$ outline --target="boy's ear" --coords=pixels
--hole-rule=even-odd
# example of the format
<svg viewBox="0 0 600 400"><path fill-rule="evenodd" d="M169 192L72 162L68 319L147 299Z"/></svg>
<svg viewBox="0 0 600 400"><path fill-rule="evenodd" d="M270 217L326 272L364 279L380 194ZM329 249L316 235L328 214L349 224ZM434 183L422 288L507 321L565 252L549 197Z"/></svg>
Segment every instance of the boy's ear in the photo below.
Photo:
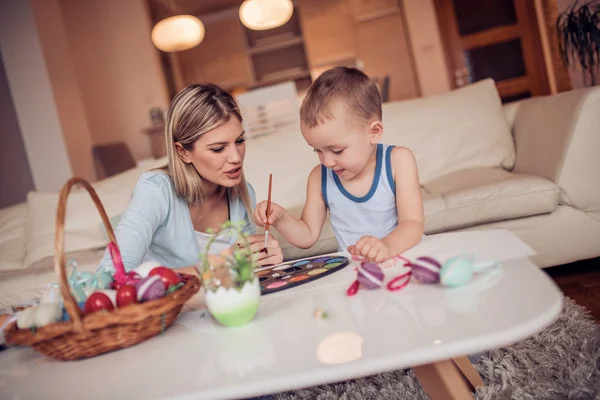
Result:
<svg viewBox="0 0 600 400"><path fill-rule="evenodd" d="M181 143L177 142L176 141L175 146L178 155L183 162L187 164L191 163L191 159L190 159L188 150L185 149Z"/></svg>
<svg viewBox="0 0 600 400"><path fill-rule="evenodd" d="M369 124L369 134L371 143L374 144L379 143L381 137L383 132L383 126L382 121L377 120L373 121Z"/></svg>

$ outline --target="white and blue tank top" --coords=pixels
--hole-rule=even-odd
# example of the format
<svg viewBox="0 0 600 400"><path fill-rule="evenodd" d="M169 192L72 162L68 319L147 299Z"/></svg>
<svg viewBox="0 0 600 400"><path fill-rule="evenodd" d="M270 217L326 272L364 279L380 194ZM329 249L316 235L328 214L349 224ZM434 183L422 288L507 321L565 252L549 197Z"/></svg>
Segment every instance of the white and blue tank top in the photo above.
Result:
<svg viewBox="0 0 600 400"><path fill-rule="evenodd" d="M392 173L391 160L391 152L394 146L378 144L376 152L376 167L373 181L370 190L365 196L357 197L349 193L343 186L338 176L332 170L321 165L321 191L326 205L330 213L330 221L337 240L340 251L345 251L349 245L353 245L363 236L367 235L382 239L394 230L398 223L398 218L395 191L395 184Z"/></svg>

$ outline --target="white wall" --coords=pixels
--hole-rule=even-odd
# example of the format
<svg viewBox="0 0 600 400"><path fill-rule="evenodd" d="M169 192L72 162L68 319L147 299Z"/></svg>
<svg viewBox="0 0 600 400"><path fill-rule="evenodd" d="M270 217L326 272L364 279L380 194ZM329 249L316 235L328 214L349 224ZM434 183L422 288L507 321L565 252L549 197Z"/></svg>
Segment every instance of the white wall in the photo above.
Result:
<svg viewBox="0 0 600 400"><path fill-rule="evenodd" d="M95 145L123 141L127 144L134 158L140 160L151 156L150 139L143 133L143 129L150 126L150 109L154 106L164 109L168 108L169 101L165 79L161 67L159 53L151 42L151 31L152 27L146 0L59 0L74 66L79 83L92 140Z"/></svg>
<svg viewBox="0 0 600 400"><path fill-rule="evenodd" d="M36 190L43 191L58 191L71 176L72 172L62 135L61 127L54 102L51 85L46 69L29 0L1 0L0 5L0 49L4 62L7 77L32 174Z"/></svg>

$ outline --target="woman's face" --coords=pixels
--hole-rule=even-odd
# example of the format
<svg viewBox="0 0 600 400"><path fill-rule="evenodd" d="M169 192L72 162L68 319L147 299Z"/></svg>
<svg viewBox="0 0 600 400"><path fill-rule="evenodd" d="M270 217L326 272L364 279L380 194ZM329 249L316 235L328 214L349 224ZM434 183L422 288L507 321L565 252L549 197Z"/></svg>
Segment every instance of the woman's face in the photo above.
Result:
<svg viewBox="0 0 600 400"><path fill-rule="evenodd" d="M234 115L227 122L208 132L202 135L194 142L192 150L186 150L181 145L177 145L178 152L181 158L184 162L193 164L195 168L203 179L209 182L226 187L232 187L240 183L242 178L242 169L245 152L245 143L244 132L240 121Z"/></svg>

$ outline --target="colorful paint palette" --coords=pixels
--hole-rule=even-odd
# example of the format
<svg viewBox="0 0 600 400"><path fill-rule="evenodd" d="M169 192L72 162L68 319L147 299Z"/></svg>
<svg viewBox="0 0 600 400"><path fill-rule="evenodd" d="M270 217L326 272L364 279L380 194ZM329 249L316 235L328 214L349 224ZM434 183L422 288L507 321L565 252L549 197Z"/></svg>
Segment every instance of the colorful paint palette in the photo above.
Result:
<svg viewBox="0 0 600 400"><path fill-rule="evenodd" d="M260 268L255 271L255 275L260 279L261 291L263 295L283 290L304 284L315 280L330 274L343 268L349 264L348 258L340 256L321 256L294 262Z"/></svg>

